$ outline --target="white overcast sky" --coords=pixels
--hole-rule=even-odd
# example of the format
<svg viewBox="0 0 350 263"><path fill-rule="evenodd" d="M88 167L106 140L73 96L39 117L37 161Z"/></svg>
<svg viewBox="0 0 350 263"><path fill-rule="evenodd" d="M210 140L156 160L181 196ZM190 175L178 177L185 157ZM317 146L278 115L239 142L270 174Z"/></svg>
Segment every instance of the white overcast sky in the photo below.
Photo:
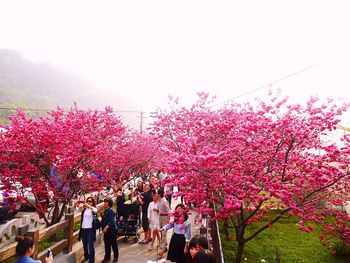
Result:
<svg viewBox="0 0 350 263"><path fill-rule="evenodd" d="M76 1L34 1L0 0L0 48L10 48L19 50L26 57L35 61L50 62L60 67L67 68L83 74L94 80L101 90L112 90L132 102L129 110L143 110L150 111L157 107L166 105L168 94L178 96L186 103L193 102L197 91L206 91L218 96L218 101L224 101L271 83L293 99L303 100L310 95L341 97L350 102L350 1L313 1L309 0L277 1L164 1ZM241 97L239 101L252 99L266 93L266 88ZM287 78L276 83L274 82L287 76ZM119 105L113 105L117 110Z"/></svg>

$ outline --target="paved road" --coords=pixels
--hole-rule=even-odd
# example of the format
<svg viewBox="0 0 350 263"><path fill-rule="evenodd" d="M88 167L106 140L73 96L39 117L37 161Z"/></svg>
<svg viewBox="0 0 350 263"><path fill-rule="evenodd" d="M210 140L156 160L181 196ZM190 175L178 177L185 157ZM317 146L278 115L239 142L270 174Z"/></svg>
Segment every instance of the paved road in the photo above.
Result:
<svg viewBox="0 0 350 263"><path fill-rule="evenodd" d="M153 251L148 251L149 247L149 244L139 244L130 239L127 243L123 239L123 238L118 240L119 252L120 256L118 262L123 263L137 263L146 262L149 260L156 262L161 259L157 254L156 248L153 249ZM103 244L97 246L95 259L97 263L102 261L104 257L104 248ZM170 239L171 232L167 235Z"/></svg>

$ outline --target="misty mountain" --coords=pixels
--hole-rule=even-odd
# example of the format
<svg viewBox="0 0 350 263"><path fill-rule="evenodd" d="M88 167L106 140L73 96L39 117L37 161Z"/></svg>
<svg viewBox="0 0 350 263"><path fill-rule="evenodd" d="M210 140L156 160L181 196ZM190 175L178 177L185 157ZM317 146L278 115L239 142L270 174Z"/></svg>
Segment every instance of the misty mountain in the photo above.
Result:
<svg viewBox="0 0 350 263"><path fill-rule="evenodd" d="M76 102L79 107L84 108L103 108L107 105L111 106L115 109L135 108L137 106L128 103L122 96L118 96L116 91L112 94L101 90L87 78L67 70L61 69L49 63L36 63L24 57L17 51L8 49L1 49L0 54L0 120L1 118L4 122L11 111L4 108L43 109L52 109L58 106L69 108ZM123 118L127 122L130 117L124 115ZM28 111L29 114L36 115L35 111ZM132 118L136 118L136 112Z"/></svg>
<svg viewBox="0 0 350 263"><path fill-rule="evenodd" d="M73 100L80 97L85 91L93 88L93 85L87 80L82 77L65 70L57 68L50 64L46 63L35 63L25 58L18 52L14 50L0 50L0 88L1 94L0 101L0 105L15 104L19 106L49 106L60 105L64 106L71 105Z"/></svg>

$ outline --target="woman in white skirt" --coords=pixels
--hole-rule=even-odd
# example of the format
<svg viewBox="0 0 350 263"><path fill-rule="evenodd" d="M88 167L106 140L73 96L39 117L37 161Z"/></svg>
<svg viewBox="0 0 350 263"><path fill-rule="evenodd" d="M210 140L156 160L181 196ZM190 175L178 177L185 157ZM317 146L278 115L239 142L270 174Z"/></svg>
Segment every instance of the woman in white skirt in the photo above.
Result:
<svg viewBox="0 0 350 263"><path fill-rule="evenodd" d="M153 202L152 202L149 204L147 216L149 221L151 232L152 230L152 239L150 247L149 251L153 249L153 245L156 238L158 239L158 243L160 243L159 223L159 215L158 202L159 198L158 194L154 194L153 197Z"/></svg>

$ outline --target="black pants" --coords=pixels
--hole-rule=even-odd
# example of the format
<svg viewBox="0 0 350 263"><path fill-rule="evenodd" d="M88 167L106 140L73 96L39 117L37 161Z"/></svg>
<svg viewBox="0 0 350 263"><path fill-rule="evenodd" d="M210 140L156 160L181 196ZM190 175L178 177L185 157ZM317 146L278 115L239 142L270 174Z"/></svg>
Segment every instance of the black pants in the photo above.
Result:
<svg viewBox="0 0 350 263"><path fill-rule="evenodd" d="M170 209L171 207L172 195L170 195L166 197L167 200L169 204Z"/></svg>
<svg viewBox="0 0 350 263"><path fill-rule="evenodd" d="M142 214L142 227L144 231L145 232L149 231L149 221L147 215L147 209L145 212L143 209Z"/></svg>
<svg viewBox="0 0 350 263"><path fill-rule="evenodd" d="M96 233L95 232L92 227L87 229L81 229L82 242L83 242L84 257L85 259L89 259L89 263L94 263L95 261L95 255L94 242Z"/></svg>
<svg viewBox="0 0 350 263"><path fill-rule="evenodd" d="M118 259L119 255L119 252L117 242L117 233L116 229L108 229L108 230L104 235L105 254L104 259L109 260L111 257L111 248L113 249L114 257L114 259Z"/></svg>

